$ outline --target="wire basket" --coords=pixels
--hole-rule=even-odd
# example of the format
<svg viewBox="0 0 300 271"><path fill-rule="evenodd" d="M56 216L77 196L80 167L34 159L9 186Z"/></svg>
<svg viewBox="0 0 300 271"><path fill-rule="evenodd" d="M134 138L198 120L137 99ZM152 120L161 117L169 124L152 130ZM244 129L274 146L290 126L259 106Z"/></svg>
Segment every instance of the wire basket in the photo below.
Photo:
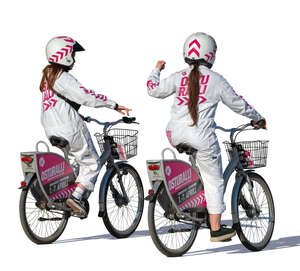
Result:
<svg viewBox="0 0 300 271"><path fill-rule="evenodd" d="M127 129L113 128L115 129L110 129L107 134L109 136L113 137L114 142L116 143L116 147L115 147L118 154L116 159L122 160L126 160L131 158L137 155L137 136L138 132L137 130ZM99 145L99 147L102 154L104 151L104 134L96 133L95 136Z"/></svg>
<svg viewBox="0 0 300 271"><path fill-rule="evenodd" d="M235 144L237 147L241 164L242 164L243 168L248 169L258 168L266 166L267 162L268 142L270 141L264 140L258 140L256 141L248 141L236 142ZM232 150L232 146L231 142L226 141L222 143L226 146L225 147L229 161L231 160L233 154Z"/></svg>

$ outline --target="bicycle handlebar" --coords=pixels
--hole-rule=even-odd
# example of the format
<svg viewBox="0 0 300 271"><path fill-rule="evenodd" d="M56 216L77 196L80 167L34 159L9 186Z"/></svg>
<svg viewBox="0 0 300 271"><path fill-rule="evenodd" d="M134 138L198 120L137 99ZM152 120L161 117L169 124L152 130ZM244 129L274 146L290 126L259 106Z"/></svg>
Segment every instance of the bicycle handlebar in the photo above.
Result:
<svg viewBox="0 0 300 271"><path fill-rule="evenodd" d="M130 124L135 122L136 118L134 117L130 117L132 118L124 116L122 119L124 123L126 123Z"/></svg>
<svg viewBox="0 0 300 271"><path fill-rule="evenodd" d="M261 119L261 120L255 123L254 122L253 120L249 123L242 125L236 128L227 129L219 126L217 126L214 128L225 132L230 132L230 138L231 142L234 142L236 138L236 136L234 140L234 135L236 132L240 132L244 131L247 127L252 126L254 130L261 129L265 129L266 121L263 119ZM255 126L255 124L257 125L259 126Z"/></svg>
<svg viewBox="0 0 300 271"><path fill-rule="evenodd" d="M103 130L105 135L106 135L107 128L110 126L113 126L117 124L122 122L128 124L134 123L136 124L140 124L137 122L135 122L136 118L134 117L128 117L124 116L123 118L113 122L101 122L96 119L92 118L88 116L89 117L84 117L83 120L89 123L90 122L92 121L95 122L100 125L104 125L104 126Z"/></svg>
<svg viewBox="0 0 300 271"><path fill-rule="evenodd" d="M121 122L128 123L126 124L137 123L137 124L139 123L135 122L136 118L134 117L131 118L127 117L124 116L123 118L113 122L101 122L96 119L92 118L89 115L88 117L84 117L83 120L89 123L90 122L92 121L95 122L100 125L110 125L108 126L112 125L112 126L117 124Z"/></svg>

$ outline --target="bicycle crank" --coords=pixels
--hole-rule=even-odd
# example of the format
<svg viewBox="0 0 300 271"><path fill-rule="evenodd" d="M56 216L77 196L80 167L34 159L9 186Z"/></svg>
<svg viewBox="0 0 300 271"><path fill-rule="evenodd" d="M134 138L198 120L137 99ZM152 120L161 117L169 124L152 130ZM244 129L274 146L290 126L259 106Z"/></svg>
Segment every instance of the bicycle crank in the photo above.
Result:
<svg viewBox="0 0 300 271"><path fill-rule="evenodd" d="M60 221L64 219L65 218L57 218L59 217L53 218L46 218L40 217L39 216L38 221L42 222L47 221Z"/></svg>
<svg viewBox="0 0 300 271"><path fill-rule="evenodd" d="M191 232L192 228L182 228L178 229L174 228L170 228L168 231L168 233L172 233L183 232Z"/></svg>

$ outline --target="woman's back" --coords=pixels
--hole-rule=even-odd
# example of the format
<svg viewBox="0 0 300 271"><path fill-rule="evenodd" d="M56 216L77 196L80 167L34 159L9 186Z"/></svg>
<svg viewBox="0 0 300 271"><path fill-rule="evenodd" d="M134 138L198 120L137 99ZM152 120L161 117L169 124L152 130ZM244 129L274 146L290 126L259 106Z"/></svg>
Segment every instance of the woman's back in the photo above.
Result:
<svg viewBox="0 0 300 271"><path fill-rule="evenodd" d="M242 97L237 94L226 80L219 74L211 70L202 64L199 68L200 74L199 85L198 114L198 118L197 125L192 126L193 122L188 107L189 99L188 78L192 68L188 68L172 74L165 79L160 81L160 69L154 69L149 78L147 83L149 95L158 98L164 98L174 94L174 99L171 111L171 118L167 130L173 130L173 138L195 145L192 141L203 141L213 136L215 124L214 119L218 103L221 101L235 112L253 119L260 119L261 117ZM174 133L179 133L180 130L180 135L174 135Z"/></svg>
<svg viewBox="0 0 300 271"><path fill-rule="evenodd" d="M216 88L216 83L219 79L219 75L204 66L200 66L201 77L199 81L199 97L198 106L199 122L209 118L214 118L217 105L219 101L219 94ZM183 121L192 124L192 120L188 108L189 97L188 84L188 77L191 70L192 69L188 68L181 71L175 73L171 76L170 80L172 80L175 88L174 95L174 100L173 105L171 111L171 120L175 121ZM151 95L153 92L148 93Z"/></svg>

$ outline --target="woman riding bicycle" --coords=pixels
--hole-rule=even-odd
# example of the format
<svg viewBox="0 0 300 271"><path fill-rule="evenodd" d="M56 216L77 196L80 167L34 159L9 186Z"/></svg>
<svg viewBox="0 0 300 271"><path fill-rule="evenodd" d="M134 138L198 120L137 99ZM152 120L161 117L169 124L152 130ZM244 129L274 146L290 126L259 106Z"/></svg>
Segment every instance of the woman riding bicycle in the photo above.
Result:
<svg viewBox="0 0 300 271"><path fill-rule="evenodd" d="M74 212L83 216L87 215L81 200L82 196L85 191L93 191L96 180L100 170L99 159L87 127L81 116L79 115L78 110L81 105L98 108L99 107L106 107L117 111L124 114L123 110L128 114L131 109L119 105L102 94L97 94L92 90L85 87L72 76L69 72L73 67L75 62L75 52L85 50L78 42L67 36L61 36L53 38L49 41L46 47L47 60L51 63L45 67L40 85L40 89L42 96L41 121L47 137L57 136L67 140L69 144L68 155L72 166L79 166L79 173L76 181L78 184L72 196L67 200L67 204L72 208Z"/></svg>
<svg viewBox="0 0 300 271"><path fill-rule="evenodd" d="M184 60L190 67L172 74L167 78L160 82L160 73L165 65L165 61L158 61L147 82L148 95L158 98L165 98L175 93L174 102L171 111L171 119L167 126L167 136L170 142L174 147L182 143L186 143L198 150L196 157L204 184L205 193L210 221L211 232L211 241L221 241L228 240L235 235L234 229L223 227L220 225L221 219L221 215L225 210L225 205L223 199L224 186L221 157L221 153L215 130L215 124L214 119L217 107L219 101L221 101L235 112L253 120L255 125L263 117L240 96L236 93L226 80L219 74L210 70L214 62L217 48L215 41L212 37L204 33L197 32L189 36L185 42L183 50Z"/></svg>

